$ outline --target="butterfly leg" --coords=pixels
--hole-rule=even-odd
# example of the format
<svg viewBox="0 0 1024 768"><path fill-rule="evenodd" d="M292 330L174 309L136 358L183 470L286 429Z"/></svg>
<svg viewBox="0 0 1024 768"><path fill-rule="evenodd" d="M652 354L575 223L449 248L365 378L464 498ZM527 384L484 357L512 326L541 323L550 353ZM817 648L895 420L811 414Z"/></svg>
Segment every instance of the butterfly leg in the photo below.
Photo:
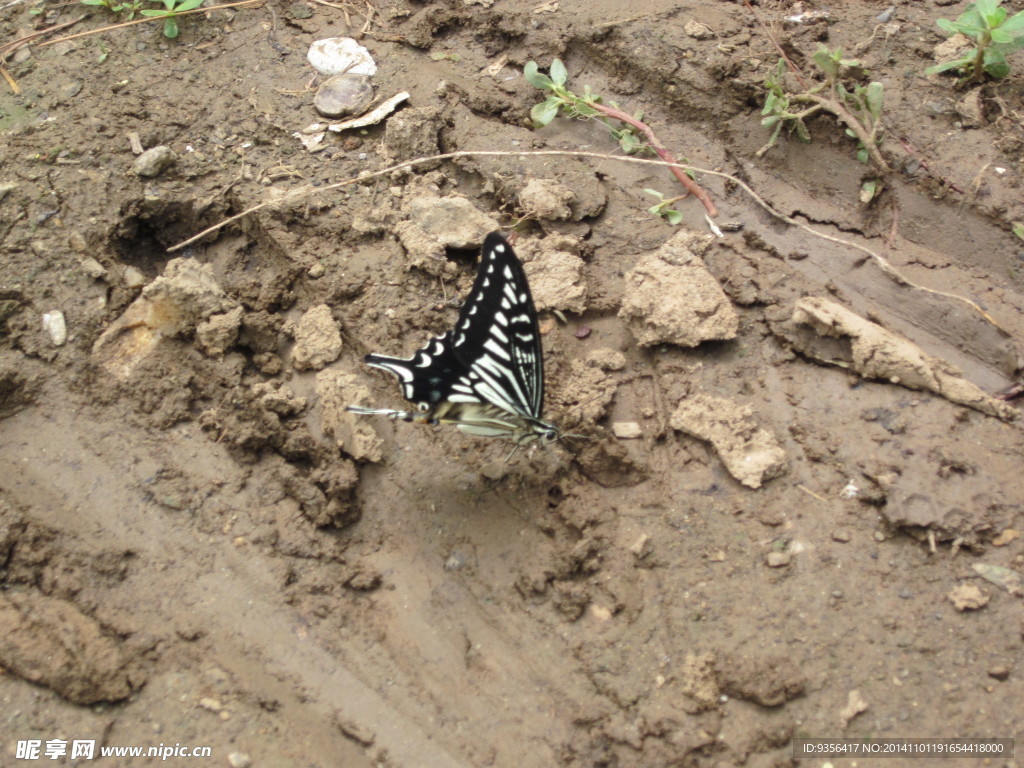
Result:
<svg viewBox="0 0 1024 768"><path fill-rule="evenodd" d="M402 411L391 409L376 409L357 406L347 406L344 410L361 415L381 415L386 416L394 420L402 420L410 422L414 422L431 423L429 419L424 418L424 414L408 411Z"/></svg>

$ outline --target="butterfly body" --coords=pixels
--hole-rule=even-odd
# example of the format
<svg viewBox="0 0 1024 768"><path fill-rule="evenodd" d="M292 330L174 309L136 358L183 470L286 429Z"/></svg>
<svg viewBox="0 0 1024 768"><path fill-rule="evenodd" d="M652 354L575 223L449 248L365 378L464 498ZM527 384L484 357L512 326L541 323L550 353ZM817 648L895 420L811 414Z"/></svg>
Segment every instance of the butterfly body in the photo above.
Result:
<svg viewBox="0 0 1024 768"><path fill-rule="evenodd" d="M432 424L452 424L467 434L509 438L518 446L540 439L548 443L560 437L558 428L541 418L544 398L543 360L536 312L523 268L508 242L497 232L486 236L477 276L453 329L434 339L408 359L372 354L365 356L366 363L396 375L405 397L416 406L411 410L374 409L352 406L346 410L365 415L386 415L393 419Z"/></svg>

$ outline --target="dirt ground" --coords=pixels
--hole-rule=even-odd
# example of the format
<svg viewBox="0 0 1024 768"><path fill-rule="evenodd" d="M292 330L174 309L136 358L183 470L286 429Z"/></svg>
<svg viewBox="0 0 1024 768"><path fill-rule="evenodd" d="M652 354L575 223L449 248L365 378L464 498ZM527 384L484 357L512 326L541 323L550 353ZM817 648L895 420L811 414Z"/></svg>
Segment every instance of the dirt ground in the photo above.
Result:
<svg viewBox="0 0 1024 768"><path fill-rule="evenodd" d="M1024 326L1024 244L1011 230L1024 219L1024 54L1006 81L959 89L953 76L925 76L942 36L934 22L967 6L950 0L684 2L485 0L264 3L184 17L177 41L151 22L48 45L3 49L11 79L0 97L0 731L4 765L19 765L17 741L84 738L102 745L210 745L212 758L172 758L164 764L255 766L854 766L865 759L793 759L794 737L1023 737L1024 441L1014 405L989 398L1018 382ZM363 365L365 353L409 354L450 327L471 284L482 233L512 226L538 295L547 370L547 418L582 437L505 459L509 445L456 432L343 414L345 404L404 407L395 379ZM791 222L772 217L734 180L697 173L719 209L723 238L709 237L700 203L684 199L678 228L650 214L644 187L678 195L672 175L657 166L566 156L473 156L424 164L313 194L287 196L444 151L558 149L618 154L605 126L560 118L534 131L527 116L541 96L521 76L527 60L546 66L560 56L577 91L585 85L647 121L679 158L739 178ZM871 205L857 199L868 170L833 118L813 118L809 145L788 134L761 156L763 77L779 58L773 40L812 78L811 55L821 41L855 55L885 90L883 154L894 170ZM317 116L306 50L317 38L354 35L376 58L375 96L410 95L382 124L332 133L307 150ZM0 4L0 41L85 17L35 43L111 24L109 11L49 0ZM177 162L140 177L130 134L141 149L168 146ZM172 253L169 247L262 202L273 202ZM536 179L558 200L546 208L525 190ZM1018 765L1003 758L942 760L941 765ZM97 764L149 766L160 759L106 757ZM466 225L466 242L444 238Z"/></svg>

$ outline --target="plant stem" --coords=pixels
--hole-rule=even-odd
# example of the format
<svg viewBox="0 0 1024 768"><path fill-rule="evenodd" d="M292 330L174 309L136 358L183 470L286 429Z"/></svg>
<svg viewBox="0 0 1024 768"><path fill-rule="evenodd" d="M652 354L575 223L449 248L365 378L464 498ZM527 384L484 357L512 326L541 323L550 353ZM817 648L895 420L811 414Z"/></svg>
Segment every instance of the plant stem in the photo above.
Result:
<svg viewBox="0 0 1024 768"><path fill-rule="evenodd" d="M662 160L668 163L676 164L677 160L668 149L666 149L648 125L623 111L603 104L588 101L587 105L602 114L631 126L642 132L650 145ZM707 192L684 172L678 168L670 167L671 172L688 191L699 199L704 206L709 216L713 218L718 215L717 209Z"/></svg>
<svg viewBox="0 0 1024 768"><path fill-rule="evenodd" d="M809 102L832 114L849 127L866 149L870 158L880 173L889 174L891 170L877 146L877 125L868 131L862 123L837 99L823 97L815 94L802 94L792 97L792 101L801 102Z"/></svg>

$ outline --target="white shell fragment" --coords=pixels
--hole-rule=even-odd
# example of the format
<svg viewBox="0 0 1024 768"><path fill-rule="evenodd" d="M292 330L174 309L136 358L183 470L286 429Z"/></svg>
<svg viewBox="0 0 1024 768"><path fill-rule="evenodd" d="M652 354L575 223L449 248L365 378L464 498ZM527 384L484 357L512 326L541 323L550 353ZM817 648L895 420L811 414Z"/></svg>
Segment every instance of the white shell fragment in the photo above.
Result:
<svg viewBox="0 0 1024 768"><path fill-rule="evenodd" d="M55 346L61 346L67 341L67 333L65 319L63 314L59 309L42 314L42 324L44 329L49 335L52 341Z"/></svg>
<svg viewBox="0 0 1024 768"><path fill-rule="evenodd" d="M401 92L382 103L371 111L359 117L326 126L330 131L339 132L350 129L364 127L378 123L394 111L396 107L410 96L408 92Z"/></svg>
<svg viewBox="0 0 1024 768"><path fill-rule="evenodd" d="M313 42L307 54L307 60L321 75L330 76L345 73L372 76L376 74L377 67L368 50L351 38L328 38Z"/></svg>

